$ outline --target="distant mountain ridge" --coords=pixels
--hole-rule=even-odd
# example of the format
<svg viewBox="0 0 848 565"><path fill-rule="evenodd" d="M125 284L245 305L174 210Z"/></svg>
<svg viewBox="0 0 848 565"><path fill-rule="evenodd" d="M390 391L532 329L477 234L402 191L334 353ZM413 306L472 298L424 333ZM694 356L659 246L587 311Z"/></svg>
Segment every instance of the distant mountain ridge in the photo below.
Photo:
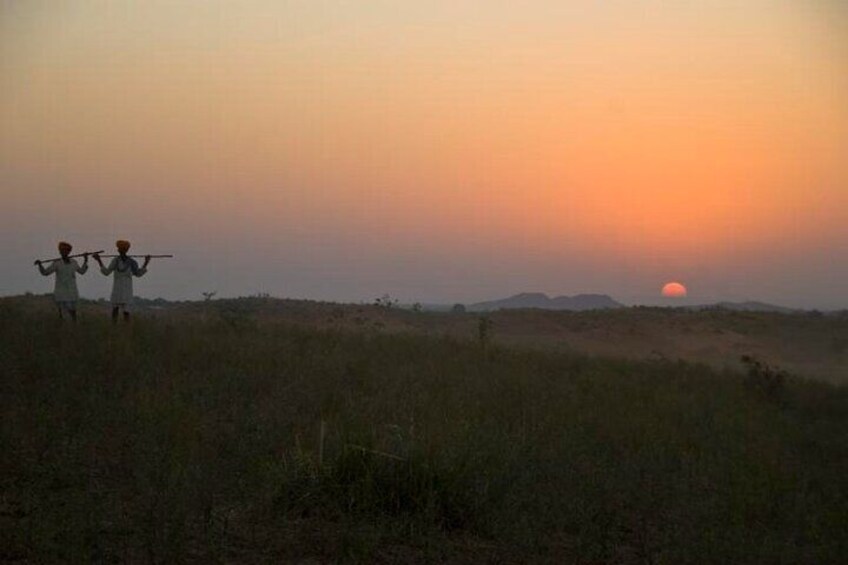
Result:
<svg viewBox="0 0 848 565"><path fill-rule="evenodd" d="M620 308L625 306L605 294L581 294L573 296L559 296L552 298L543 293L521 293L504 299L474 303L468 306L468 311L491 311L505 309L517 309L530 308L554 310L583 311L587 310Z"/></svg>
<svg viewBox="0 0 848 565"><path fill-rule="evenodd" d="M695 310L707 309L714 309L716 308L735 311L752 312L762 312L789 313L793 313L803 311L797 309L776 305L758 301L732 302L726 301L723 301L712 304L707 304L688 307Z"/></svg>

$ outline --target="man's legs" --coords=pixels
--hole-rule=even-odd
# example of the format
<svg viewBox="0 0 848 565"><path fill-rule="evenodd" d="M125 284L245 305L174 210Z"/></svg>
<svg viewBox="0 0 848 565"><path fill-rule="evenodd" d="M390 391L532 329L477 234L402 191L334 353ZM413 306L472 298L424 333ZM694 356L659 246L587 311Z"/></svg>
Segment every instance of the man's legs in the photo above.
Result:
<svg viewBox="0 0 848 565"><path fill-rule="evenodd" d="M62 315L61 310L67 311L72 321L75 322L77 321L76 301L68 301L60 303L60 316Z"/></svg>
<svg viewBox="0 0 848 565"><path fill-rule="evenodd" d="M64 321L64 314L66 310L72 321L77 322L76 309L76 302L70 301L63 301L56 303L60 321Z"/></svg>
<svg viewBox="0 0 848 565"><path fill-rule="evenodd" d="M112 312L112 322L117 324L119 316L119 311L123 311L123 319L125 323L130 321L130 313L126 304L117 304L113 305Z"/></svg>

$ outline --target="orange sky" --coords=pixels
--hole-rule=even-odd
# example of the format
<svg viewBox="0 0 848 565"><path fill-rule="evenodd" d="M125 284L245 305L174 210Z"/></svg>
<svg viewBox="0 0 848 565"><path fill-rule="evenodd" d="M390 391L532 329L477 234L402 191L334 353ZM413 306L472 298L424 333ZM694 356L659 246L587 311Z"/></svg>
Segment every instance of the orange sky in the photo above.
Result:
<svg viewBox="0 0 848 565"><path fill-rule="evenodd" d="M147 249L181 252L182 260L165 266L148 284L148 294L191 298L213 288L232 295L258 291L313 298L366 299L388 292L404 300L467 301L527 290L555 293L604 292L635 302L657 295L664 281L681 279L693 300L759 298L800 305L845 306L848 270L843 259L848 240L848 12L835 1L661 2L441 2L160 2L5 3L0 10L0 256L16 266L0 283L0 294L40 289L45 284L29 267L31 255L49 255L55 239L70 237L86 248L126 236ZM105 282L91 280L91 296L100 293Z"/></svg>

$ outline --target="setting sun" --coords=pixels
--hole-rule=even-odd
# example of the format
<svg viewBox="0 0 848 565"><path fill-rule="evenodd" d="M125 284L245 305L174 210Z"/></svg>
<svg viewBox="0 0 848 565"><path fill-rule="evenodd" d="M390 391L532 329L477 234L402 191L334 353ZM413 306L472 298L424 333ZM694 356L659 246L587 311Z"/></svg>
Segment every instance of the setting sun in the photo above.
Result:
<svg viewBox="0 0 848 565"><path fill-rule="evenodd" d="M670 282L663 286L662 293L662 297L675 298L681 298L687 296L687 291L686 287L682 284L677 282Z"/></svg>

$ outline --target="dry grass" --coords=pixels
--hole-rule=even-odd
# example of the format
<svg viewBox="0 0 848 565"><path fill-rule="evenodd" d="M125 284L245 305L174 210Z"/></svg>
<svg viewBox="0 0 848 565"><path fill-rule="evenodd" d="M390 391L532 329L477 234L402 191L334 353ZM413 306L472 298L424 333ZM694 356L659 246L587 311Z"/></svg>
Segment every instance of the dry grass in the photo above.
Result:
<svg viewBox="0 0 848 565"><path fill-rule="evenodd" d="M283 312L256 315L254 307L203 312L190 305L177 312L146 313L129 326L112 327L105 314L90 307L80 325L59 327L48 309L6 299L0 302L0 407L2 414L0 485L0 559L33 561L180 562L598 562L615 563L748 562L838 563L848 551L844 525L848 520L848 390L787 376L777 388L759 382L769 369L747 375L661 358L643 361L594 358L564 351L515 349L441 335L443 326L477 320L363 309L364 322L347 323L330 305L288 304L289 323L278 322ZM561 324L596 324L588 316L553 318ZM503 332L503 321L494 316L494 333Z"/></svg>

